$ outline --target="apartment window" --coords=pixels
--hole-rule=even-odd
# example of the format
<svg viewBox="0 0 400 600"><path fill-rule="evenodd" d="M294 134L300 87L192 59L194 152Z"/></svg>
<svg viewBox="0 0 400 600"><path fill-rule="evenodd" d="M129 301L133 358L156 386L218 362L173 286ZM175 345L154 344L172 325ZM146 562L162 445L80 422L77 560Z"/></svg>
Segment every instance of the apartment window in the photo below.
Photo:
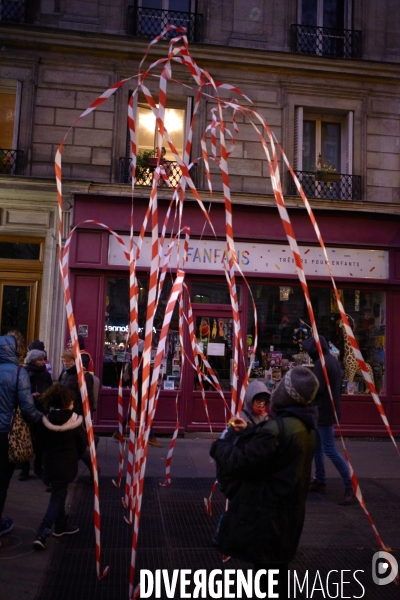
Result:
<svg viewBox="0 0 400 600"><path fill-rule="evenodd" d="M352 0L298 0L298 15L297 24L291 26L292 46L292 52L304 54L311 54L336 58L361 58L362 42L361 31L352 30Z"/></svg>
<svg viewBox="0 0 400 600"><path fill-rule="evenodd" d="M299 5L299 22L303 25L341 29L346 28L349 24L346 17L349 11L351 2L344 0L300 0Z"/></svg>
<svg viewBox="0 0 400 600"><path fill-rule="evenodd" d="M321 114L302 107L296 107L295 114L294 166L296 171L317 171L321 163L335 172L351 175L353 168L353 112L351 111L342 116L326 113Z"/></svg>
<svg viewBox="0 0 400 600"><path fill-rule="evenodd" d="M20 95L20 82L13 80L0 78L0 174L16 173L18 154L18 139L19 117Z"/></svg>
<svg viewBox="0 0 400 600"><path fill-rule="evenodd" d="M136 136L137 148L136 181L137 185L151 185L157 162L158 134L156 119L152 110L145 100L144 96L139 95L137 110L137 132ZM192 98L188 97L184 100L168 100L168 106L165 111L165 125L173 144L179 155L183 157L186 140L190 125ZM180 168L164 136L160 145L165 148L166 152L162 154L161 163L164 167L165 173L173 187L177 186L182 176ZM119 163L119 179L121 183L131 183L130 133L127 128L126 157L121 157ZM165 185L163 179L159 185Z"/></svg>
<svg viewBox="0 0 400 600"><path fill-rule="evenodd" d="M191 6L191 0L142 0L140 5L144 8L151 8L167 10L173 11L190 12Z"/></svg>
<svg viewBox="0 0 400 600"><path fill-rule="evenodd" d="M190 14L192 7L192 0L142 0L139 3L140 16L138 20L138 35L142 35L145 37L159 35L166 27L169 24L185 28L190 35L192 26ZM171 31L164 39L171 39L175 36L175 32ZM193 40L193 34L189 37Z"/></svg>
<svg viewBox="0 0 400 600"><path fill-rule="evenodd" d="M152 109L146 104L139 103L138 108L138 124L137 143L139 152L148 151L154 151L157 147L157 133L156 120ZM165 115L165 122L166 128L177 151L182 156L184 147L186 111L184 106L178 104L175 106L166 108ZM170 151L168 144L163 137L162 144L166 149L165 159L174 160L174 156Z"/></svg>

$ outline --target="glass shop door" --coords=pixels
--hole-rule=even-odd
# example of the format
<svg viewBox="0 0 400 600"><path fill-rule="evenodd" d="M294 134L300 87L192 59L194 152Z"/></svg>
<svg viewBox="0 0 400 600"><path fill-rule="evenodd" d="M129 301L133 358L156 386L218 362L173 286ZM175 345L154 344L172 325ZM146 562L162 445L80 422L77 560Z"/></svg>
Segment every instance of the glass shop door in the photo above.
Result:
<svg viewBox="0 0 400 600"><path fill-rule="evenodd" d="M194 309L195 332L203 357L199 352L197 356L201 372L206 378L202 378L205 391L208 412L213 425L222 425L225 421L225 412L229 416L233 370L233 354L234 324L231 310L220 308L203 307ZM189 379L187 405L187 429L202 431L208 428L208 421L204 404L198 375L195 370L191 368L191 375ZM207 361L214 372L223 391L224 400L213 385L213 381L207 366Z"/></svg>

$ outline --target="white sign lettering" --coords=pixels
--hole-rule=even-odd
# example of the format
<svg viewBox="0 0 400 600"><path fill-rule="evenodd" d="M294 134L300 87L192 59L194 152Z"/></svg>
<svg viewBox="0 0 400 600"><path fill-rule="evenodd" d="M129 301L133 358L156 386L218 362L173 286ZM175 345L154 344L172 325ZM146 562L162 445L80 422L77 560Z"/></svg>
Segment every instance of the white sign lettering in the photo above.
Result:
<svg viewBox="0 0 400 600"><path fill-rule="evenodd" d="M326 248L334 276L342 278L389 279L389 266L388 251L378 250L340 248ZM245 274L270 274L293 275L297 274L297 268L289 246L282 244L258 244L239 242L235 244L239 266ZM183 267L189 270L222 272L223 268L223 262L226 258L226 247L223 241L201 240L191 240L186 261ZM329 277L329 271L321 248L314 246L300 246L299 248L304 269L306 275L322 276ZM108 264L113 265L126 265L127 261L120 245L113 235L110 235ZM151 261L151 238L144 238L141 253L137 267L150 267ZM177 268L177 247L172 250L170 261L170 268ZM129 236L121 236L128 248L129 248ZM179 256L182 262L183 250L183 241L181 241Z"/></svg>

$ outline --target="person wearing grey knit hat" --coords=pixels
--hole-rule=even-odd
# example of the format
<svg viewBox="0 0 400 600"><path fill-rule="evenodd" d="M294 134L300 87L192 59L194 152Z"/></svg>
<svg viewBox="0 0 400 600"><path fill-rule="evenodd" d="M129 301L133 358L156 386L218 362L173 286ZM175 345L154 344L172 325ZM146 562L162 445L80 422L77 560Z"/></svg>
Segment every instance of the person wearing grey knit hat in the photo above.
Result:
<svg viewBox="0 0 400 600"><path fill-rule="evenodd" d="M319 385L318 380L307 367L298 366L287 372L272 395L271 402L273 409L296 405L302 406L310 405L314 399L317 393Z"/></svg>
<svg viewBox="0 0 400 600"><path fill-rule="evenodd" d="M53 372L51 364L49 360L48 361L47 353L45 349L45 345L44 342L43 342L38 339L36 339L28 345L28 351L35 350L39 350L45 353L45 363L47 371L50 373L50 376L53 376Z"/></svg>
<svg viewBox="0 0 400 600"><path fill-rule="evenodd" d="M306 498L310 481L318 414L317 408L312 403L320 384L311 371L304 367L296 367L286 373L270 399L273 418L250 428L243 418L235 418L225 437L219 439L212 444L210 453L217 463L217 470L230 484L230 504L214 540L222 554L254 563L254 571L277 569L278 598L288 598L288 568L295 555L304 523ZM263 574L260 579L260 591L269 593L267 577Z"/></svg>
<svg viewBox="0 0 400 600"><path fill-rule="evenodd" d="M27 354L24 360L24 365L31 364L29 363L34 363L38 360L42 359L44 360L47 354L43 351L38 349L31 349Z"/></svg>

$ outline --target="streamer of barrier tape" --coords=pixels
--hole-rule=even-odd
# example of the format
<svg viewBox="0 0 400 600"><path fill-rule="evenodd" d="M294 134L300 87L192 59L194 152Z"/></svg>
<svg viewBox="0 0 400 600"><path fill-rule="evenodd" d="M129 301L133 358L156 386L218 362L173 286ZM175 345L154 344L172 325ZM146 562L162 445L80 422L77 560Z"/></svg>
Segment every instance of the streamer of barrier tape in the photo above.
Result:
<svg viewBox="0 0 400 600"><path fill-rule="evenodd" d="M143 457L140 474L138 481L137 498L135 508L135 515L132 540L132 548L129 583L130 582L129 596L131 598L134 593L134 583L135 567L140 519L141 513L141 507L144 483L144 477L147 454L149 433L153 422L155 410L154 401L161 362L164 354L166 338L175 305L182 288L185 273L178 269L177 273L166 308L157 351L154 361L153 372L151 378L149 396L148 421L143 440L141 430L139 433L139 447L143 447Z"/></svg>
<svg viewBox="0 0 400 600"><path fill-rule="evenodd" d="M381 548L385 550L385 546L367 509L355 474L348 457L334 404L325 362L319 338L310 298L308 288L299 250L292 226L285 205L279 178L278 161L273 138L269 130L268 125L266 128L273 154L273 162L270 159L268 148L264 146L266 153L270 170L270 174L276 202L292 253L296 265L298 269L298 276L301 283L305 297L311 324L318 351L320 357L325 379L336 419L350 472L352 483L356 496L366 515L370 523L378 543Z"/></svg>
<svg viewBox="0 0 400 600"><path fill-rule="evenodd" d="M146 399L141 408L141 420L139 432L138 453L141 466L136 495L134 537L138 535L138 526L140 518L141 493L147 448L146 443L153 418L158 397L156 393L157 379L154 374L150 377L150 358L152 323L157 302L157 285L160 266L161 249L158 238L157 184L160 177L165 180L166 176L162 168L158 167L154 175L152 191L148 210L145 220L151 216L152 238L152 261L150 273L149 302L146 320L144 357L144 370L146 377L142 387ZM187 163L180 158L170 139L162 117L165 111L166 99L166 81L171 78L170 60L174 60L187 66L200 87L211 84L215 90L218 86L230 89L223 84L215 84L207 73L199 69L189 55L186 36L178 36L170 41L168 61L164 66L160 82L160 100L158 110L143 82L145 75L139 77L139 85L137 89L143 92L156 117L159 146L164 136L182 172L182 189L186 184L190 188L214 234L213 226L190 177ZM219 163L222 172L226 217L227 254L228 260L227 279L230 283L231 301L234 312L237 305L237 299L234 269L238 267L234 246L232 215L227 162L229 154L225 141L228 135L222 116L222 109L232 107L234 111L245 111L239 106L227 103L217 98L218 103L221 159ZM294 234L284 204L280 182L277 156L268 126L264 123L264 128L268 135L272 150L272 160L267 155L271 179L278 208L298 270L299 279L305 296L313 331L323 366L323 358L304 273L302 273L300 256ZM65 265L60 261L67 306L67 315L72 315L68 320L78 364L81 360L77 350L77 336L70 303L68 279L68 273L62 269ZM234 373L238 376L238 359L241 335L239 319L234 317L235 334L234 339ZM61 193L61 155L65 137L56 155L56 167L57 185L60 201ZM78 120L93 110L115 91L111 87L76 120ZM149 44L147 54L151 46L162 38L174 26L170 26ZM83 403L88 406L87 395L82 372L81 372ZM349 325L339 298L338 304L346 330ZM138 257L146 226L143 222L136 256ZM131 241L130 264L130 273L134 275L133 244ZM96 461L93 441L88 433L91 444L91 453L95 471ZM232 393L235 400L231 405L231 412L236 405L237 389L234 384ZM130 578L130 597L138 591L133 588L133 578ZM162 351L160 339L156 357L161 361ZM174 47L174 43L183 40L183 48ZM368 374L364 363L363 373L368 385ZM100 565L100 551L96 555L96 564ZM180 199L180 218L182 214L183 197ZM363 361L361 354L356 357L360 365ZM131 567L136 555L136 551L132 552ZM134 342L134 327L131 327L132 342ZM132 164L132 172L134 175L135 164L133 159ZM203 158L206 164L205 152L202 146ZM356 481L354 473L352 473L353 486ZM213 127L217 128L217 121L213 120ZM162 61L156 61L152 66L159 65ZM127 79L112 87L122 85ZM133 226L131 226L131 236L133 241ZM148 409L147 423L145 417L146 409ZM132 362L134 362L134 352L132 352ZM357 497L361 497L361 492L357 492ZM207 179L209 174L206 163ZM132 189L135 183L132 177ZM95 490L97 476L95 472ZM351 342L356 353L356 346ZM267 146L263 144L267 154ZM352 331L348 333L350 340ZM258 118L257 112L252 113ZM211 178L209 184L211 192ZM90 432L91 422L88 426ZM133 157L136 151L134 147Z"/></svg>
<svg viewBox="0 0 400 600"><path fill-rule="evenodd" d="M209 516L212 516L212 497L218 484L217 480L213 483L212 488L210 494L208 498L204 498L204 502L206 510L206 514Z"/></svg>
<svg viewBox="0 0 400 600"><path fill-rule="evenodd" d="M61 249L61 233L62 215L61 211L62 197L62 180L61 159L63 146L65 141L65 136L57 151L55 163L58 193L59 197L60 227L59 233ZM99 520L97 466L95 452L93 454L94 438L90 422L88 425L88 434L91 447L91 453L93 465L95 485L95 524ZM68 309L71 305L68 295L69 287L67 278L68 274L61 269L62 278L65 283L67 312L70 329L75 352L77 355L77 338L76 331L73 320L73 311ZM114 93L122 85L131 78L122 81L113 86L103 94L80 115L73 125L78 121L100 105ZM95 527L96 533L96 566L99 577L100 575L100 550L99 537L100 531L99 527ZM79 367L80 357L78 354L78 375L82 381L81 387L84 407L88 405L87 392L85 397L85 384L83 378L83 370ZM155 203L151 210L153 218L153 225L157 222L156 213L156 192L157 174L153 183L153 190L152 201ZM201 206L201 201L195 189L186 169L184 168L183 175L191 188ZM149 343L149 329L147 321L146 326L145 351L148 355ZM155 230L153 226L153 250L156 243ZM153 267L150 279L157 273L157 268ZM135 168L135 164L133 161L132 166L133 173ZM203 213L207 216L206 210L202 207ZM141 235L139 241L139 247L143 236ZM164 74L168 73L168 69L164 69ZM150 286L150 290L154 289L154 286ZM134 335L131 327L132 339ZM142 409L141 421L144 413ZM148 356L146 356L146 362L148 363ZM134 351L132 354L134 363ZM142 385L145 391L146 385ZM134 411L134 405L130 408ZM164 135L168 136L166 130ZM146 227L144 223L142 230ZM167 31L172 27L168 26ZM172 145L171 150L175 151ZM182 163L180 167L185 167ZM158 37L161 39L163 34ZM154 260L154 251L152 256ZM170 140L167 142L171 145ZM209 223L212 229L212 224Z"/></svg>
<svg viewBox="0 0 400 600"><path fill-rule="evenodd" d="M116 237L124 252L126 251L125 244L118 234L102 223L92 220L87 220L74 227L65 241L65 246L61 256L61 272L64 289L68 322L75 359L77 369L78 379L84 413L85 425L87 433L91 459L94 484L94 516L95 538L96 572L99 579L101 579L107 575L109 569L107 566L101 574L100 562L101 554L100 529L100 509L99 496L98 473L96 453L93 429L88 396L77 336L75 321L70 293L68 270L68 265L70 245L73 234L79 226L85 223L92 223L105 228Z"/></svg>
<svg viewBox="0 0 400 600"><path fill-rule="evenodd" d="M266 144L259 133L260 140L263 144L267 157L270 170L270 175L276 201L283 225L294 257L295 263L298 268L298 274L304 293L312 327L320 358L332 405L334 405L325 363L313 313L304 272L302 266L301 259L294 233L284 204L282 191L280 183L277 156L274 147L273 141L270 135L270 142L273 149L273 162L271 161ZM367 510L354 471L351 466L346 449L345 450L346 459L348 463L353 485L356 495L359 500L376 536L378 542L383 549L385 547ZM223 133L220 137L221 153L222 157L223 151L224 144ZM227 168L221 159L221 167L223 171ZM264 122L265 130L270 134L268 126ZM228 181L226 172L224 181ZM229 189L229 186L225 186L224 191ZM346 325L346 317L342 320ZM339 426L337 415L335 415L337 422ZM344 444L343 437L341 435L343 444Z"/></svg>
<svg viewBox="0 0 400 600"><path fill-rule="evenodd" d="M182 389L182 376L184 369L184 354L182 351L182 362L180 376L180 381L178 391L176 392L175 399L176 421L174 431L168 452L166 462L166 478L164 483L160 483L160 486L167 487L171 484L171 466L173 454L179 430L179 407L178 403L179 397L179 389ZM184 311L183 304L183 293L180 293L179 298L179 330L180 346L183 350L184 345L183 334Z"/></svg>
<svg viewBox="0 0 400 600"><path fill-rule="evenodd" d="M117 482L114 480L112 480L113 485L118 488L120 487L122 478L123 470L124 459L123 444L123 369L121 369L118 391L118 431L119 453L119 462L118 477Z"/></svg>

